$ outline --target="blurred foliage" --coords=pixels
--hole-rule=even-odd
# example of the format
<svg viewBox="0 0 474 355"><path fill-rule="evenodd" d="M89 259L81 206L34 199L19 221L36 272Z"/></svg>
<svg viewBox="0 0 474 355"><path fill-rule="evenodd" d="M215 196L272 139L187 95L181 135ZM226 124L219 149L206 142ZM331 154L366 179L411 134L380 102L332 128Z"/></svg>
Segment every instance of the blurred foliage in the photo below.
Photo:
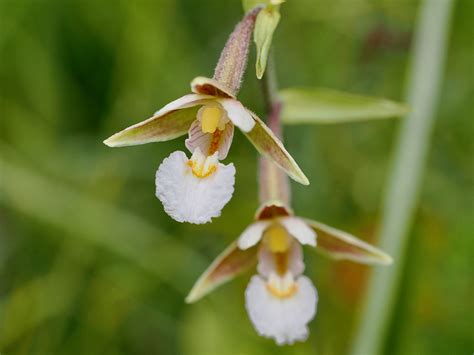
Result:
<svg viewBox="0 0 474 355"><path fill-rule="evenodd" d="M176 223L167 216L154 195L154 173L162 159L175 149L184 149L183 140L128 148L109 149L101 141L120 129L145 118L171 100L187 92L192 77L211 74L225 40L242 13L241 1L143 0L0 0L0 188L0 349L3 354L344 354L349 347L368 268L347 262L334 263L307 251L307 272L319 290L319 309L308 342L278 349L271 341L258 337L245 314L243 294L249 275L228 284L196 305L184 305L184 297L205 267L252 219L258 204L256 186L256 152L238 132L229 156L237 168L236 195L214 223L200 227ZM474 87L472 80L474 1L460 0L456 2L447 65L422 199L409 245L408 258L386 354L459 354L472 352L474 307L470 266L474 227L472 220L473 141L472 102ZM418 0L302 0L283 3L281 21L273 39L280 86L318 86L399 100L404 87L412 33ZM294 210L300 215L321 220L371 241L378 221L379 206L398 122L394 120L315 127L288 127L286 144L313 183L307 188L294 184ZM250 65L240 99L259 114L263 107L254 71Z"/></svg>

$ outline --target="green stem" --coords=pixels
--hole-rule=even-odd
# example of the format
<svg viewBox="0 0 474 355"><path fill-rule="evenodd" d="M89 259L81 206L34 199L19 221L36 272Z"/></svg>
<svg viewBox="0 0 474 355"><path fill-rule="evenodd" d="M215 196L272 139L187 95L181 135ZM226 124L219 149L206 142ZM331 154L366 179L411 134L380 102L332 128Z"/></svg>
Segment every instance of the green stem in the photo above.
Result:
<svg viewBox="0 0 474 355"><path fill-rule="evenodd" d="M290 188L288 179L285 173L272 162L262 156L259 161L259 181L260 201L263 203L270 201L278 201L288 205L290 201ZM278 97L278 91L276 74L273 57L270 53L265 74L261 81L263 97L266 109L267 125L277 137L283 140L281 118L280 120L282 103Z"/></svg>
<svg viewBox="0 0 474 355"><path fill-rule="evenodd" d="M382 353L398 291L401 272L404 263L405 249L417 204L421 182L435 116L438 93L441 84L448 33L450 16L453 0L423 0L415 35L413 58L410 69L411 77L408 83L407 98L412 110L403 122L399 135L392 174L388 183L380 232L380 246L394 258L394 266L374 270L368 286L366 302L364 306L360 325L357 332L352 350L352 355L372 355Z"/></svg>
<svg viewBox="0 0 474 355"><path fill-rule="evenodd" d="M278 88L277 79L274 60L272 52L270 54L267 63L266 73L265 74L261 81L262 91L266 110L266 114L270 116L273 112L275 103L279 103L278 96ZM279 122L279 116L278 119Z"/></svg>

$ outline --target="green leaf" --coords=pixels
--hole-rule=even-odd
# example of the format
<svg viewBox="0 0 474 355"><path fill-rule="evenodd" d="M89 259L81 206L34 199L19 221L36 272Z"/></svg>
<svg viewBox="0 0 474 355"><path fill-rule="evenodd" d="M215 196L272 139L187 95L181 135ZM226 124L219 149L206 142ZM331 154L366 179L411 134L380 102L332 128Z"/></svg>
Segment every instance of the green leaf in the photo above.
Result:
<svg viewBox="0 0 474 355"><path fill-rule="evenodd" d="M274 135L270 128L266 126L264 122L257 116L253 112L249 111L255 120L256 124L250 132L243 132L260 154L270 159L288 175L294 180L304 185L309 185L309 181L293 158L287 151L280 140Z"/></svg>
<svg viewBox="0 0 474 355"><path fill-rule="evenodd" d="M282 119L285 124L326 124L350 122L397 117L405 115L408 111L408 107L403 104L384 99L352 94L324 88L289 88L280 91L279 94L283 104Z"/></svg>
<svg viewBox="0 0 474 355"><path fill-rule="evenodd" d="M230 280L242 272L246 270L255 264L257 259L256 257L258 249L255 245L255 247L244 250L239 249L236 242L234 242L220 254L196 282L192 289L186 298L186 303L192 303L197 301L209 293L222 284Z"/></svg>
<svg viewBox="0 0 474 355"><path fill-rule="evenodd" d="M317 233L317 242L316 249L326 255L337 260L349 260L364 264L380 264L387 265L392 263L392 258L381 250L365 242L346 232L337 229L316 221L310 220L306 220L307 224Z"/></svg>
<svg viewBox="0 0 474 355"><path fill-rule="evenodd" d="M256 66L256 74L258 79L262 78L266 67L268 56L270 50L273 34L278 24L280 19L279 6L269 6L261 11L258 15L256 20L254 32L254 40L256 44L257 55Z"/></svg>

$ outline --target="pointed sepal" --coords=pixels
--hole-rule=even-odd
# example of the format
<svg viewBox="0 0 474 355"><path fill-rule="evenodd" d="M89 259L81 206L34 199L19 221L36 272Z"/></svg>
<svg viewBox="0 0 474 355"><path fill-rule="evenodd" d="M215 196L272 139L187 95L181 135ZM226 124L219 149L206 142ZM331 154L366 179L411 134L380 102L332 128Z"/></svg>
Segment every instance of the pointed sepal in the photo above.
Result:
<svg viewBox="0 0 474 355"><path fill-rule="evenodd" d="M260 153L271 160L284 171L294 180L304 185L309 185L309 182L307 178L293 158L287 151L281 142L265 124L257 115L249 111L252 115L256 122L254 128L248 133L244 133L258 151Z"/></svg>
<svg viewBox="0 0 474 355"><path fill-rule="evenodd" d="M312 229L317 233L318 241L316 248L317 250L330 257L337 260L350 260L358 263L367 264L380 264L387 265L392 263L392 259L389 255L377 248L363 241L348 233L329 226L320 222L306 219L308 220L305 220Z"/></svg>
<svg viewBox="0 0 474 355"><path fill-rule="evenodd" d="M187 133L189 128L196 117L198 106L203 104L214 97L198 94L188 94L168 104L154 114L151 118L131 126L115 134L104 141L104 144L110 147L117 147L143 144L171 140Z"/></svg>
<svg viewBox="0 0 474 355"><path fill-rule="evenodd" d="M219 286L256 264L258 248L256 246L245 250L242 250L237 247L237 242L234 241L231 245L220 254L200 277L194 285L192 289L186 298L186 303L192 303L197 301L214 290Z"/></svg>

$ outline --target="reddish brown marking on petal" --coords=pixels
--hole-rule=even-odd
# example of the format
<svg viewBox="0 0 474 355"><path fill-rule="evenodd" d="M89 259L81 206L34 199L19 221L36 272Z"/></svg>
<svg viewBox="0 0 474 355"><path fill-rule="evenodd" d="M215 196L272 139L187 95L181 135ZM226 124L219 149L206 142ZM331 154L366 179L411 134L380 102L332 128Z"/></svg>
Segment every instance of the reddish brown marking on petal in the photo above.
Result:
<svg viewBox="0 0 474 355"><path fill-rule="evenodd" d="M234 97L216 87L212 85L208 84L203 84L201 85L196 85L194 88L195 92L200 93L198 94L209 95L219 97L229 98L233 98Z"/></svg>
<svg viewBox="0 0 474 355"><path fill-rule="evenodd" d="M212 135L211 143L210 143L208 151L208 155L210 156L214 154L219 148L220 143L222 136L223 131L216 129Z"/></svg>
<svg viewBox="0 0 474 355"><path fill-rule="evenodd" d="M290 211L289 213L288 209L283 206L272 205L268 205L263 208L259 213L257 217L257 220L262 220L275 218L277 217L290 216Z"/></svg>
<svg viewBox="0 0 474 355"><path fill-rule="evenodd" d="M288 252L278 252L274 254L276 268L278 273L283 276L286 272L288 268Z"/></svg>

